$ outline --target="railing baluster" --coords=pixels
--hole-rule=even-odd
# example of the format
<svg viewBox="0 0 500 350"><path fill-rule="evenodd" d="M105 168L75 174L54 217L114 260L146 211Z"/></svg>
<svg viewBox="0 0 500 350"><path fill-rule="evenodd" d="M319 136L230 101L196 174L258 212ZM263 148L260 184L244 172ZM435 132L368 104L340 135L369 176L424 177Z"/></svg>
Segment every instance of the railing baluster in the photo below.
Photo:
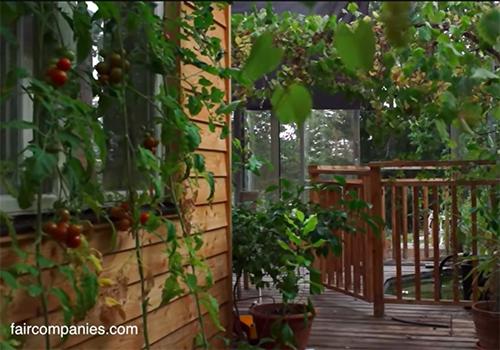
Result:
<svg viewBox="0 0 500 350"><path fill-rule="evenodd" d="M398 187L393 185L394 196L394 205L396 209L395 215L396 214L394 231L393 238L393 245L395 249L395 254L396 276L396 287L398 301L402 299L402 270L401 247L400 237L401 227L401 206L398 204L401 197L398 192Z"/></svg>
<svg viewBox="0 0 500 350"><path fill-rule="evenodd" d="M336 277L336 285L339 289L343 287L342 265L342 264L345 246L344 245L341 254L337 257L336 258L336 262L335 266L336 274L335 279ZM338 189L333 192L333 194L335 199L333 200L337 203L337 205L340 198L340 194L341 194L339 189ZM336 234L340 242L344 241L343 240L343 235L342 231L339 230Z"/></svg>
<svg viewBox="0 0 500 350"><path fill-rule="evenodd" d="M444 228L444 241L446 254L449 255L450 253L450 240L451 242L450 235L450 211L448 205L445 209ZM449 188L445 186L443 195L444 199L444 203L448 203L450 197L449 192Z"/></svg>
<svg viewBox="0 0 500 350"><path fill-rule="evenodd" d="M421 300L421 288L420 265L420 248L419 225L419 203L418 199L419 193L419 189L417 186L413 186L413 231L414 251L415 273L415 300Z"/></svg>
<svg viewBox="0 0 500 350"><path fill-rule="evenodd" d="M458 303L459 299L459 295L458 256L457 226L458 224L458 212L457 193L457 189L456 184L451 184L451 198L452 202L451 209L452 210L451 217L451 246L453 258L453 301Z"/></svg>
<svg viewBox="0 0 500 350"><path fill-rule="evenodd" d="M408 189L405 185L402 188L402 224L403 246L403 257L404 259L408 259L408 204L407 206L408 200Z"/></svg>
<svg viewBox="0 0 500 350"><path fill-rule="evenodd" d="M398 231L397 218L397 198L396 185L394 184L391 188L391 223L392 227L391 244L391 258L394 259L396 254L395 251L395 236L398 234L397 229Z"/></svg>
<svg viewBox="0 0 500 350"><path fill-rule="evenodd" d="M424 185L423 190L423 224L424 246L424 255L425 259L429 259L429 228L428 219L429 215L428 210L429 210L428 195L428 187Z"/></svg>
<svg viewBox="0 0 500 350"><path fill-rule="evenodd" d="M345 289L347 292L352 288L351 281L351 267L352 245L352 238L350 232L344 232L345 251L344 258L344 267ZM347 184L343 193L343 199L346 200L352 199L349 193L352 187Z"/></svg>
<svg viewBox="0 0 500 350"><path fill-rule="evenodd" d="M355 294L360 294L360 270L361 252L362 244L360 240L361 233L355 232L353 238L353 272L354 276L353 281L353 290ZM357 199L363 199L362 187L360 186L356 186ZM357 214L356 218L356 222L360 223L362 221Z"/></svg>
<svg viewBox="0 0 500 350"><path fill-rule="evenodd" d="M479 295L478 282L478 278L476 268L478 263L477 259L477 214L476 210L477 204L477 190L475 185L471 185L470 189L471 193L471 210L472 208L471 217L471 227L472 243L471 241L472 254L474 258L472 262L473 267L472 280L472 298L474 302L478 300Z"/></svg>
<svg viewBox="0 0 500 350"><path fill-rule="evenodd" d="M440 299L440 292L441 286L439 266L440 265L439 228L439 188L437 185L432 187L432 205L433 209L432 222L433 246L433 258L434 262L433 266L434 286L434 300L438 302Z"/></svg>
<svg viewBox="0 0 500 350"><path fill-rule="evenodd" d="M371 246L373 232L366 224L367 232L362 239L364 243L363 246L363 281L362 279L363 287L363 294L365 298L369 301L373 300L373 272L372 266L373 262L372 255L372 244ZM369 176L364 175L366 176L362 176L363 182L363 192L364 196L363 198L366 202L371 203L371 199L370 180ZM384 231L381 234L381 239L384 240Z"/></svg>

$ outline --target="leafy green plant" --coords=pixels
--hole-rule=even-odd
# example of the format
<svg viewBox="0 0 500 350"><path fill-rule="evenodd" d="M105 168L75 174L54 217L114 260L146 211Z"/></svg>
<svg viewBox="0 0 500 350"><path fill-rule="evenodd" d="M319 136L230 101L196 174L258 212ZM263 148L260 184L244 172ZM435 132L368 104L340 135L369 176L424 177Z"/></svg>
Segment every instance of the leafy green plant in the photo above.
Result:
<svg viewBox="0 0 500 350"><path fill-rule="evenodd" d="M322 290L319 271L312 266L316 256L325 256L331 253L338 255L341 251L341 241L333 232L341 230L348 232L355 232L361 230L353 218L355 213L360 215L365 222L376 228L376 220L366 214L368 203L356 198L341 201L347 209L331 208L324 208L315 203L302 201L304 190L312 190L316 187L297 186L286 180L282 180L282 191L278 199L260 202L254 210L246 204L233 208L233 270L238 278L244 272L248 272L252 283L261 288L272 285L280 292L285 303L292 301L298 297L300 284L309 283L311 294L319 294ZM277 191L272 186L267 192ZM309 277L308 283L305 278L304 271ZM340 190L341 185L335 185L336 190Z"/></svg>
<svg viewBox="0 0 500 350"><path fill-rule="evenodd" d="M273 200L260 201L254 209L248 202L233 208L233 272L237 275L233 292L236 300L236 289L243 273L248 273L251 282L258 288L273 287L279 292L284 307L278 311L285 316L298 310L294 303L304 297L301 288L308 285L310 295L321 294L324 288L321 279L321 274L314 264L317 257L325 257L329 254L341 254L342 242L335 232L342 230L349 233L362 232L359 223L354 220L355 215L376 229L378 221L367 214L368 204L357 198L354 193L350 194L351 198L342 200L334 207L324 208L317 204L303 200L304 190L341 190L345 180L339 176L337 185L298 186L286 180L281 181L282 192ZM293 346L294 338L292 330L287 323L278 322L273 326L272 335L279 343ZM313 312L311 300L307 297L306 310ZM271 186L267 192L277 191L277 186Z"/></svg>

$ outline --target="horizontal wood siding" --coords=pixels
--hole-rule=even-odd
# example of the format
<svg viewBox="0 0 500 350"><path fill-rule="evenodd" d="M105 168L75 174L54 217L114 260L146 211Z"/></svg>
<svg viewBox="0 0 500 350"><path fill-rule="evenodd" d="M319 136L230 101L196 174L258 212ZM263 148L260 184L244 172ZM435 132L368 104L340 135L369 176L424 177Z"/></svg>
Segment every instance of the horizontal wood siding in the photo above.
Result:
<svg viewBox="0 0 500 350"><path fill-rule="evenodd" d="M214 133L209 130L208 111L204 110L197 116L191 116L200 130L202 141L197 152L205 156L206 168L215 174L215 192L212 200L209 204L210 188L203 178L199 178L199 187L192 192L196 205L191 222L204 232L202 236L204 243L199 254L205 258L213 274L214 285L210 290L220 303L222 324L230 331L232 305L231 296L231 254L230 221L231 215L230 138L220 139L222 128L219 122ZM139 274L135 262L134 239L125 232L117 232L116 247L112 246L112 233L109 224L97 224L85 233L90 244L103 253L103 272L101 276L115 279L119 276L125 277L124 288L117 298L123 305L124 318L117 314L113 316L111 324L122 325L138 325L140 335L114 336L95 336L87 335L71 336L62 344L59 337L52 337L52 347L69 349L141 349L143 345ZM146 274L150 288L149 336L153 349L191 349L194 338L199 329L195 304L192 296L182 296L160 307L162 287L168 275L168 258L165 253L165 245L154 235L144 232L143 253ZM43 321L39 300L20 292L11 302L7 311L7 321L42 325ZM221 39L226 53L222 61L226 67L230 67L229 46L229 18L230 8L214 10L215 25L211 33ZM0 264L6 267L18 261L6 237L0 240ZM42 243L42 252L56 261L63 262L60 249L55 242L47 241ZM50 324L63 324L62 314L58 309L58 302L50 296L48 306ZM66 281L49 269L42 273L44 282L48 285L56 284L69 292ZM80 324L101 325L101 311L98 304ZM203 309L208 338L215 344L222 344L217 336L217 330ZM43 337L39 336L26 337L25 349L43 348ZM34 251L33 234L20 236L19 243L23 250ZM230 81L208 76L226 93L226 101L230 100ZM185 2L177 4L179 11L192 12L192 4ZM180 74L193 74L193 67L180 66ZM191 82L196 85L200 76L191 76ZM185 47L194 48L192 43L184 42ZM172 218L180 234L179 222ZM230 122L227 116L225 122ZM199 278L205 277L199 273Z"/></svg>

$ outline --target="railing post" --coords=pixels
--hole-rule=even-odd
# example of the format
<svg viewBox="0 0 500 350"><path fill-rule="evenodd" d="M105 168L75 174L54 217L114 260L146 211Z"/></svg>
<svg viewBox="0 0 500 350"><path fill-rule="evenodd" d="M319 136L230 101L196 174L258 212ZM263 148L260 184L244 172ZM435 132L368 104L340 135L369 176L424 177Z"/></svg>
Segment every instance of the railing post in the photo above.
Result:
<svg viewBox="0 0 500 350"><path fill-rule="evenodd" d="M384 277L383 254L384 254L383 247L385 235L384 230L384 226L381 224L379 228L380 232L379 237L372 232L371 236L372 260L373 283L372 285L373 291L374 313L375 317L384 317L384 290L383 292ZM372 215L381 218L383 217L382 196L382 192L381 171L380 167L370 165L369 185L370 193L370 201L372 205Z"/></svg>

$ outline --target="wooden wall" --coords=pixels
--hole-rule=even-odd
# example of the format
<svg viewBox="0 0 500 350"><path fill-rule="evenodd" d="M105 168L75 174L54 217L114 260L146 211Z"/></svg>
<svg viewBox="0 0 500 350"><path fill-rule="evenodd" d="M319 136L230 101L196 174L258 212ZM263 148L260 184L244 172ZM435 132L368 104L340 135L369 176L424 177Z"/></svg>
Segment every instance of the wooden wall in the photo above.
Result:
<svg viewBox="0 0 500 350"><path fill-rule="evenodd" d="M200 251L212 269L215 283L211 292L218 300L221 307L221 320L226 329L231 330L231 240L230 236L231 198L230 138L220 139L220 125L215 134L208 131L208 111L204 110L192 118L201 129L203 140L198 151L205 156L207 168L215 173L216 181L215 197L212 204L207 203L208 187L204 181L200 181L200 189L193 221L202 226L205 232L203 236L205 243ZM170 304L160 307L162 285L167 276L168 266L167 258L164 253L164 245L156 237L149 235L144 244L143 251L147 272L155 281L150 293L149 332L150 341L153 349L191 349L193 339L199 328L196 318L195 306L191 296L186 296L175 299ZM118 315L113 316L114 324L129 325L137 325L142 330L139 275L135 263L134 242L131 236L124 232L119 232L117 247L111 251L111 233L108 224L96 225L87 237L90 243L104 254L103 276L107 276L113 279L121 278L126 288L114 291L114 295L123 305L125 320ZM67 349L140 349L143 345L143 337L141 332L139 335L109 336L70 336L61 347ZM25 294L18 294L9 306L7 316L8 321L33 324L44 324L38 299L32 298ZM226 53L222 63L230 67L230 7L224 9L214 9L214 15L217 22L213 33L221 38ZM9 248L8 238L1 238L0 262L4 266L16 258ZM57 309L58 302L50 297L49 302L49 324L63 324L62 315ZM99 307L95 307L80 324L98 325L102 324ZM26 338L25 349L43 349L43 336L31 336ZM43 251L54 259L60 249L51 240L43 243ZM230 98L230 81L212 77L208 77L227 93L225 97ZM216 347L223 346L216 336L216 330L205 315L208 330ZM26 250L33 247L33 235L23 235L19 242ZM65 283L50 271L45 271L44 277L45 283ZM189 11L193 8L190 3L184 2L176 5L178 11ZM194 67L180 65L180 74L192 75ZM55 336L51 338L53 348L62 342ZM188 46L192 43L181 43Z"/></svg>

